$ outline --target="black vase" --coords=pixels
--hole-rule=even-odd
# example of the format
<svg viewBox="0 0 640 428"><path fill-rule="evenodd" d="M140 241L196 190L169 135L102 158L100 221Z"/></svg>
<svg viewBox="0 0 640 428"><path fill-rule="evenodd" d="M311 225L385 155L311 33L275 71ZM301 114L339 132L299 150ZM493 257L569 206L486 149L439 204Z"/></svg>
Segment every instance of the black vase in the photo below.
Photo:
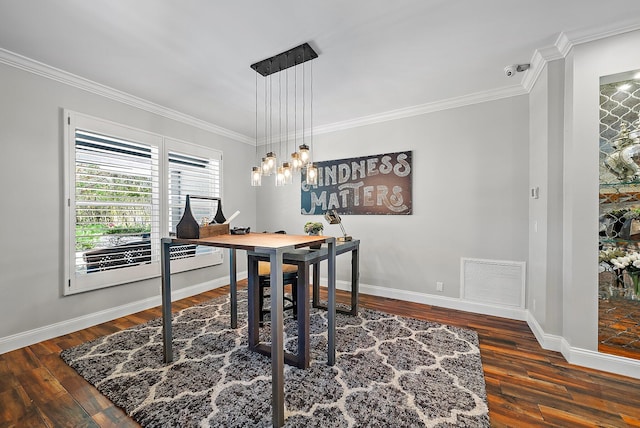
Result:
<svg viewBox="0 0 640 428"><path fill-rule="evenodd" d="M214 217L215 222L219 224L223 224L226 220L225 216L223 215L222 208L221 204L222 206L221 200L218 200L217 211Z"/></svg>
<svg viewBox="0 0 640 428"><path fill-rule="evenodd" d="M195 239L199 238L199 225L192 213L190 206L190 197L188 194L186 197L185 209L182 217L176 227L176 236L179 238L191 239Z"/></svg>

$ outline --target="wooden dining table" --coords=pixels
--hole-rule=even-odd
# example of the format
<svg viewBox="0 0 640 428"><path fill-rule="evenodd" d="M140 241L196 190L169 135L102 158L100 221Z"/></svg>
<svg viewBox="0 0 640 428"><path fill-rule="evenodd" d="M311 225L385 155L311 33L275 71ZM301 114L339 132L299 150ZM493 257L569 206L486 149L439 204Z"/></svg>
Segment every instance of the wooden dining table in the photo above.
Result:
<svg viewBox="0 0 640 428"><path fill-rule="evenodd" d="M177 245L202 245L229 249L230 291L231 308L230 323L232 328L237 328L237 250L244 250L268 256L271 267L270 274L271 288L271 345L272 379L272 420L274 428L284 426L284 369L283 292L283 276L282 272L283 254L315 244L326 243L328 267L327 277L328 299L327 306L328 316L328 339L327 360L329 365L335 365L336 287L336 238L327 236L291 235L283 234L249 233L245 235L236 235L226 234L204 238L190 239L169 237L161 239L162 304L163 348L165 364L173 360L172 341L171 280L170 247Z"/></svg>

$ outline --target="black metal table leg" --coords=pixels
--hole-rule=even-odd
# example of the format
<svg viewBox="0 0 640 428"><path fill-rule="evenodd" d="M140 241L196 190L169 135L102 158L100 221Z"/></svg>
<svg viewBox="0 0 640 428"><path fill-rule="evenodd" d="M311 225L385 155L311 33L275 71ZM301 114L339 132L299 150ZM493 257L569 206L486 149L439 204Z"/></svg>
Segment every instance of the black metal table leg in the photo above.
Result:
<svg viewBox="0 0 640 428"><path fill-rule="evenodd" d="M161 251L162 286L161 294L162 296L162 314L163 336L163 354L165 363L171 362L173 359L172 348L172 328L171 295L170 253L171 241L170 239L163 238L161 242L162 246Z"/></svg>

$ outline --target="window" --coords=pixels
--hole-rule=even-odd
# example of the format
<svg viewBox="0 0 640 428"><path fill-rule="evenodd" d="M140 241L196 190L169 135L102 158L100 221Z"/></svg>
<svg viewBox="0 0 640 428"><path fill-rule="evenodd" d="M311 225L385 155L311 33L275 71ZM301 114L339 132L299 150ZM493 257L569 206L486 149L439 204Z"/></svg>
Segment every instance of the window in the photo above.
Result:
<svg viewBox="0 0 640 428"><path fill-rule="evenodd" d="M221 187L220 178L220 159L208 155L212 150L196 146L192 146L165 138L165 146L168 176L168 229L171 234L175 233L176 227L182 216L186 200L186 195L219 196ZM191 209L194 217L199 220L207 218L211 221L217 208L215 201L191 199ZM184 270L189 266L196 267L199 261L188 256L194 250L192 246L182 246L180 247L172 247L172 259L180 258L191 259L182 261ZM197 256L204 256L208 254L219 254L220 250L205 246L200 246L195 249Z"/></svg>
<svg viewBox="0 0 640 428"><path fill-rule="evenodd" d="M151 278L160 274L160 238L175 232L175 227L182 215L187 194L219 197L221 192L221 153L215 150L175 140L72 112L65 112L67 142L66 147L67 193L67 273L69 278L65 295ZM172 270L179 271L222 263L222 251L207 247L183 246L171 249ZM195 218L212 217L216 207L214 201L203 200L191 204Z"/></svg>

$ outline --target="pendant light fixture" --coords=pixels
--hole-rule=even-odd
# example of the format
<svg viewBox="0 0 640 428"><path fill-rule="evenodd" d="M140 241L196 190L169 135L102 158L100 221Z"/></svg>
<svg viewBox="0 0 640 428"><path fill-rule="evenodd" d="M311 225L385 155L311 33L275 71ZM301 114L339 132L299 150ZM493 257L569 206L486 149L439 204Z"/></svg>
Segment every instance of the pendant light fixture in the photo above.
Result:
<svg viewBox="0 0 640 428"><path fill-rule="evenodd" d="M279 79L278 80L278 151L282 154L282 87L281 74L278 74ZM277 166L276 171L276 179L275 186L285 186L285 181L284 166Z"/></svg>
<svg viewBox="0 0 640 428"><path fill-rule="evenodd" d="M256 138L255 147L255 160L259 159L258 158L258 82L257 75L256 73L255 84L255 112L256 116L255 125L255 134ZM251 173L251 186L256 187L261 186L262 176L262 166L253 166Z"/></svg>
<svg viewBox="0 0 640 428"><path fill-rule="evenodd" d="M299 173L302 167L302 161L298 152L295 150L297 142L297 110L298 112L297 103L297 96L298 92L297 85L297 66L294 70L295 74L294 83L294 132L293 141L294 151L291 155L291 160L290 158L292 173Z"/></svg>
<svg viewBox="0 0 640 428"><path fill-rule="evenodd" d="M309 155L307 166L307 173L306 175L307 179L306 181L308 185L318 185L318 172L317 168L313 163ZM310 145L313 146L313 66L311 62L310 66L311 70L310 89L310 99L311 97L310 106Z"/></svg>
<svg viewBox="0 0 640 428"><path fill-rule="evenodd" d="M305 65L303 62L302 69L302 97L303 101L302 108L302 143L299 147L298 153L303 166L307 165L310 159L310 155L309 146L305 142L305 136L306 130L305 126L306 114L306 80Z"/></svg>
<svg viewBox="0 0 640 428"><path fill-rule="evenodd" d="M262 172L260 167L252 167L251 178L251 185L255 187L260 186L261 186Z"/></svg>
<svg viewBox="0 0 640 428"><path fill-rule="evenodd" d="M271 175L276 170L277 166L277 162L276 155L273 151L271 147L273 140L273 112L272 79L270 75L268 78L268 89L269 93L268 96L269 100L268 121L268 131L269 143L270 151L266 155L265 159L267 172L267 175ZM265 85L266 90L267 85Z"/></svg>
<svg viewBox="0 0 640 428"><path fill-rule="evenodd" d="M286 71L285 92L286 95L285 100L285 130L284 134L285 142L285 146L283 159L287 159L285 154L288 152L289 140L289 67ZM287 185L292 183L292 172L290 162L284 160L282 164L283 172L283 184ZM287 54L287 64L289 60L289 58ZM282 132L281 137L282 139Z"/></svg>
<svg viewBox="0 0 640 428"><path fill-rule="evenodd" d="M264 101L264 146L267 150L259 167L252 167L251 176L251 186L261 186L262 176L268 176L275 172L275 186L291 184L293 175L300 171L302 167L306 166L306 172L309 177L309 168L308 164L311 158L311 149L305 140L306 129L305 112L306 107L305 72L304 63L319 57L307 42L292 49L251 65L252 69L264 77L265 94ZM298 105L297 98L297 68L302 63L302 111L303 116L302 125L302 141L297 152L292 153L288 163L286 154L282 157L283 161L279 166L275 150L275 145L273 123L273 88L272 75L293 67L295 72L294 87L294 115L293 145L296 146L298 142L297 115ZM282 79L280 74L278 82L278 149L282 156L282 139L285 138L285 153L288 153L289 136L291 135L289 131L289 80L287 71L285 88L286 104L285 129L283 135L282 128ZM256 73L256 157L257 159L258 135L258 79ZM317 169L311 164L311 175L316 177L317 183ZM312 129L309 133L312 137Z"/></svg>

